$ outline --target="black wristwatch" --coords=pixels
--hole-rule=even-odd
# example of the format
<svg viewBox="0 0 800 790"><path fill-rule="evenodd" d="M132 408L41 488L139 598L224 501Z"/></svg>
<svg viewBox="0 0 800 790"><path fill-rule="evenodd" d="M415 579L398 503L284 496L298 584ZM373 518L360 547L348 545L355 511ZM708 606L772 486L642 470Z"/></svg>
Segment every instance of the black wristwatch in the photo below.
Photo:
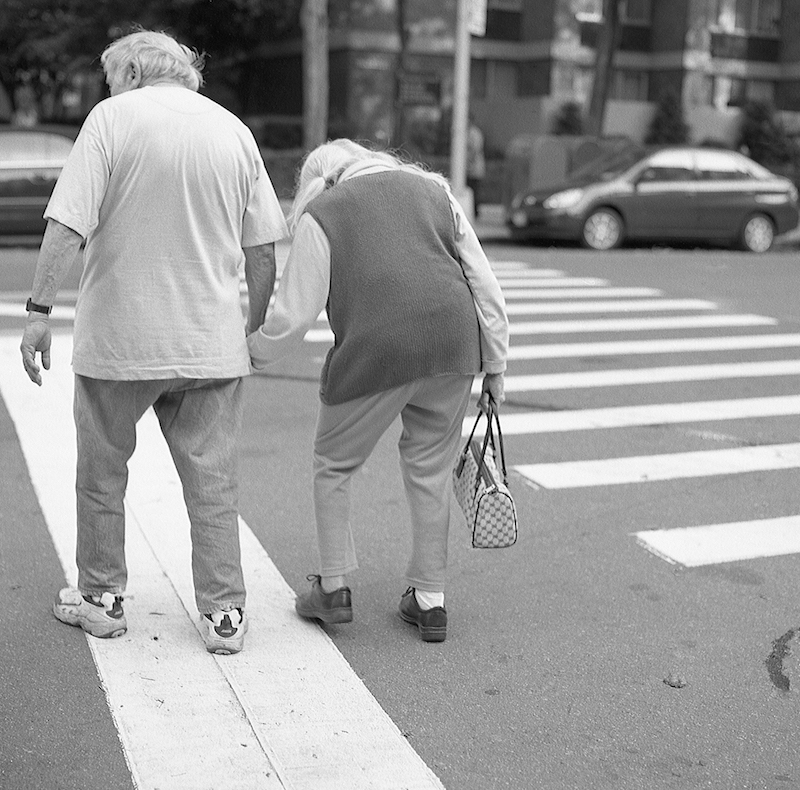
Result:
<svg viewBox="0 0 800 790"><path fill-rule="evenodd" d="M52 306L45 306L34 303L29 297L26 303L26 310L29 312L38 312L46 315L50 314L52 310Z"/></svg>

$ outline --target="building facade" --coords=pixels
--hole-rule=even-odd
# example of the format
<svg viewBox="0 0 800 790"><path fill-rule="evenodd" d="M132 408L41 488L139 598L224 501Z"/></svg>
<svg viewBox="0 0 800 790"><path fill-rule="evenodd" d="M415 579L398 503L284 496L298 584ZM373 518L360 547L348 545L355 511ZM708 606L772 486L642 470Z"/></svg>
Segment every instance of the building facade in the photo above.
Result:
<svg viewBox="0 0 800 790"><path fill-rule="evenodd" d="M681 102L692 141L735 142L741 105L752 98L773 104L788 128L800 131L800 0L626 0L605 120L605 133L643 140L656 106L663 94L671 91ZM394 146L414 140L418 148L435 147L437 131L451 106L456 0L330 0L330 134L363 138ZM485 35L471 37L471 113L484 130L489 150L501 152L517 134L549 134L556 114L567 102L588 108L604 0L487 0ZM254 87L243 95L242 114L267 129L298 127L302 114L301 39L298 31L281 41L265 44L247 80Z"/></svg>

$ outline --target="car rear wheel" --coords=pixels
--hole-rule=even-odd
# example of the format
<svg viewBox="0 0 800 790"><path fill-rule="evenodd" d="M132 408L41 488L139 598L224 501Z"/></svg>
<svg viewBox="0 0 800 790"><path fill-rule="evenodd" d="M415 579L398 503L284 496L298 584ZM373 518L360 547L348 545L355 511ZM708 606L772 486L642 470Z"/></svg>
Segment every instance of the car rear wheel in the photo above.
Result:
<svg viewBox="0 0 800 790"><path fill-rule="evenodd" d="M757 213L749 217L743 226L740 241L741 245L745 250L758 253L762 253L768 251L772 246L775 235L775 228L770 218L763 214Z"/></svg>
<svg viewBox="0 0 800 790"><path fill-rule="evenodd" d="M600 251L614 249L622 243L624 231L622 218L615 210L607 208L602 208L594 211L586 218L582 231L582 241L585 246L591 249Z"/></svg>

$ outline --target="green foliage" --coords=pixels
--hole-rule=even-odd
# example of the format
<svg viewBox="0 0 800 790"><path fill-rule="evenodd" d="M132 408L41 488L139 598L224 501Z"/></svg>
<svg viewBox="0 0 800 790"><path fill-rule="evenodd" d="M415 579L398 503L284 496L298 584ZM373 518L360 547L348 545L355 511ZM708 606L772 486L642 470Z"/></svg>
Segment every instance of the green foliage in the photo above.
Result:
<svg viewBox="0 0 800 790"><path fill-rule="evenodd" d="M553 121L552 128L552 134L557 135L579 135L583 134L584 128L584 123L581 104L574 102L565 102L559 109Z"/></svg>
<svg viewBox="0 0 800 790"><path fill-rule="evenodd" d="M689 137L689 128L684 120L682 103L675 93L669 91L664 93L660 97L645 140L649 144L682 144L687 142Z"/></svg>
<svg viewBox="0 0 800 790"><path fill-rule="evenodd" d="M137 26L170 32L183 42L207 54L209 66L240 61L266 38L274 38L293 25L297 25L301 0L1 0L0 5L0 81L12 102L23 84L43 103L46 97L63 89L77 73L99 68L98 56L112 40L131 31Z"/></svg>
<svg viewBox="0 0 800 790"><path fill-rule="evenodd" d="M779 171L800 161L800 153L797 146L776 117L772 106L764 102L750 101L742 107L742 121L739 133L738 146L753 159L768 168Z"/></svg>

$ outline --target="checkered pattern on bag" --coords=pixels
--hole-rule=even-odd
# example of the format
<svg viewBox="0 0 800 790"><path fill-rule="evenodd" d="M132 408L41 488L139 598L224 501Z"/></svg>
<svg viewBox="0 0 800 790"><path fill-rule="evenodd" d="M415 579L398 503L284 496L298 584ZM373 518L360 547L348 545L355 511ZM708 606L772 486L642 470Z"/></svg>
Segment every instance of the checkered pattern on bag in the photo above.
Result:
<svg viewBox="0 0 800 790"><path fill-rule="evenodd" d="M474 548L503 548L513 545L517 539L517 520L514 502L506 486L498 482L494 487L487 487L483 478L479 473L478 465L472 452L468 450L461 455L453 472L453 481L455 496L473 533L472 544ZM488 446L484 461L495 480L499 480L492 447Z"/></svg>
<svg viewBox="0 0 800 790"><path fill-rule="evenodd" d="M486 489L479 495L475 517L473 524L473 535L472 542L474 548L503 548L511 546L516 542L518 533L516 511L512 497L505 486L501 485L493 489Z"/></svg>

